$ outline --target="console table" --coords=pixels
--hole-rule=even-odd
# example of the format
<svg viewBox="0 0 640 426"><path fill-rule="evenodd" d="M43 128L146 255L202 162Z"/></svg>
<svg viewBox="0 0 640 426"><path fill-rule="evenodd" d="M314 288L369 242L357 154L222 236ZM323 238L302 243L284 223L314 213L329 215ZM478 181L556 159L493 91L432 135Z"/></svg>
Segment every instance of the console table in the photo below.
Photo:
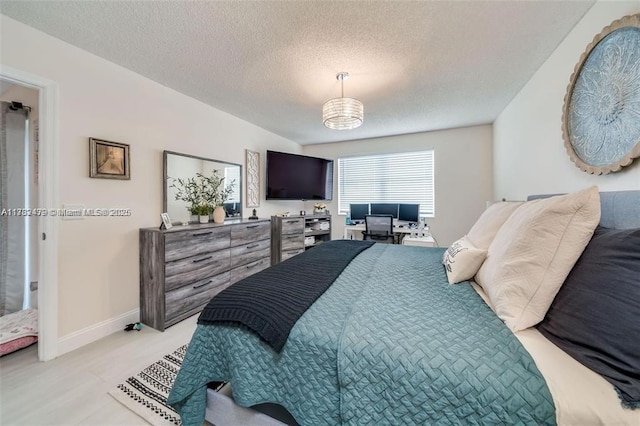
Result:
<svg viewBox="0 0 640 426"><path fill-rule="evenodd" d="M220 291L243 278L270 266L270 219L256 220L237 219L220 224L209 224L176 226L167 231L154 228L140 229L140 308L141 322L160 331L184 319L201 311L211 298Z"/></svg>

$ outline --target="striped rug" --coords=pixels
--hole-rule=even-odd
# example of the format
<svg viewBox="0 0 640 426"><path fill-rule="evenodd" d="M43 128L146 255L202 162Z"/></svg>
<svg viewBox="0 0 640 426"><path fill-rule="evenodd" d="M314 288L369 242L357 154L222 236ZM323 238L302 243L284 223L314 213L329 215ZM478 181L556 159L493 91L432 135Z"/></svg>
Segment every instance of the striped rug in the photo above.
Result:
<svg viewBox="0 0 640 426"><path fill-rule="evenodd" d="M188 345L184 345L172 353L166 355L161 359L125 381L108 393L126 407L154 426L175 425L182 425L179 416L171 407L166 405L167 398L183 360ZM216 391L224 384L220 383Z"/></svg>

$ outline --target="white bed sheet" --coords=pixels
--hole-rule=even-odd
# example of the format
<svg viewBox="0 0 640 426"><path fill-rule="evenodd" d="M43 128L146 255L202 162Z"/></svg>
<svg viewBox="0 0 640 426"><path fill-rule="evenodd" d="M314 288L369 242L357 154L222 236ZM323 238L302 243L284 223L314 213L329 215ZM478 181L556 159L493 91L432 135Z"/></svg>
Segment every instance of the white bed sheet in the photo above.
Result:
<svg viewBox="0 0 640 426"><path fill-rule="evenodd" d="M544 377L553 399L556 409L556 418L558 425L565 426L616 425L623 425L636 426L640 425L640 410L625 409L622 405L613 386L598 374L578 362L543 336L538 330L532 327L515 333L515 335L532 357L536 365ZM482 288L475 283L471 283L474 288L491 308L493 308Z"/></svg>

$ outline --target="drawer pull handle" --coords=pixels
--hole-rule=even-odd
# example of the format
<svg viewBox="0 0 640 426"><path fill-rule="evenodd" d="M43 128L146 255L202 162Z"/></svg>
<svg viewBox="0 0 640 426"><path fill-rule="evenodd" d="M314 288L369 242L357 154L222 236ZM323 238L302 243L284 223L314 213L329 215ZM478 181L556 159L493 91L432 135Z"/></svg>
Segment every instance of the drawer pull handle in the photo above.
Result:
<svg viewBox="0 0 640 426"><path fill-rule="evenodd" d="M213 280L209 280L208 282L198 285L194 285L193 288L193 289L197 289L205 286L213 282L211 281Z"/></svg>
<svg viewBox="0 0 640 426"><path fill-rule="evenodd" d="M248 229L255 228L261 226L257 224L255 225L249 225L245 227Z"/></svg>
<svg viewBox="0 0 640 426"><path fill-rule="evenodd" d="M299 223L299 220L290 220L285 223L292 224Z"/></svg>
<svg viewBox="0 0 640 426"><path fill-rule="evenodd" d="M197 263L211 259L214 256L209 256L201 259L193 260L192 263Z"/></svg>
<svg viewBox="0 0 640 426"><path fill-rule="evenodd" d="M253 244L251 245L250 245L245 248L250 249L260 246L258 245L260 244Z"/></svg>
<svg viewBox="0 0 640 426"><path fill-rule="evenodd" d="M196 237L202 236L209 235L213 233L211 230L210 232L194 233L193 236Z"/></svg>
<svg viewBox="0 0 640 426"><path fill-rule="evenodd" d="M256 264L246 266L247 269L250 269L258 266L262 264L263 264L264 261L262 261L255 263Z"/></svg>

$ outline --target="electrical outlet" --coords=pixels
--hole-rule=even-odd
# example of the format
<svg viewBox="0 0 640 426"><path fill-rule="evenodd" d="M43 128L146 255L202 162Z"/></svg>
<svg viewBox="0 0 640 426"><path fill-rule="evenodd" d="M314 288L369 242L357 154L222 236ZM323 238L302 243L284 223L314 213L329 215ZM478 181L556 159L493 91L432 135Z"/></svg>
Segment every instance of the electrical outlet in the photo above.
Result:
<svg viewBox="0 0 640 426"><path fill-rule="evenodd" d="M38 281L31 281L30 284L30 290L31 292L39 290L38 289Z"/></svg>

